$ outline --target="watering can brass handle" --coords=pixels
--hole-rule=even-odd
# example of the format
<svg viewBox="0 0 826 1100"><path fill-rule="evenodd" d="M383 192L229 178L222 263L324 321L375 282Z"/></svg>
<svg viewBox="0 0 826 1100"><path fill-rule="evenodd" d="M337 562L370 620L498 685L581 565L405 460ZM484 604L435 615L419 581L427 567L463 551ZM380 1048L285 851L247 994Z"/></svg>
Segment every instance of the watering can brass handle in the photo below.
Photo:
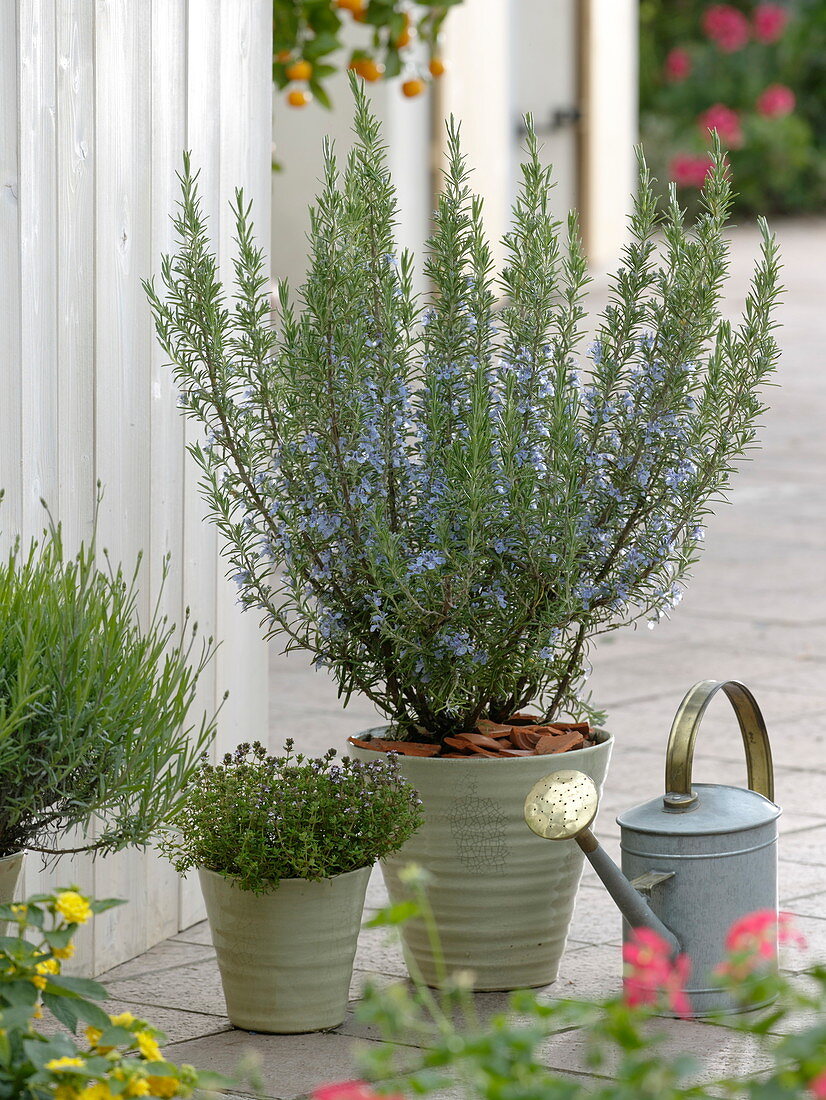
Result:
<svg viewBox="0 0 826 1100"><path fill-rule="evenodd" d="M664 804L669 809L688 809L698 801L692 787L692 768L695 742L700 723L709 703L721 688L731 702L739 724L746 754L748 783L750 789L774 802L774 781L771 751L765 722L752 692L740 682L704 680L693 686L685 696L677 712L670 732L666 756Z"/></svg>

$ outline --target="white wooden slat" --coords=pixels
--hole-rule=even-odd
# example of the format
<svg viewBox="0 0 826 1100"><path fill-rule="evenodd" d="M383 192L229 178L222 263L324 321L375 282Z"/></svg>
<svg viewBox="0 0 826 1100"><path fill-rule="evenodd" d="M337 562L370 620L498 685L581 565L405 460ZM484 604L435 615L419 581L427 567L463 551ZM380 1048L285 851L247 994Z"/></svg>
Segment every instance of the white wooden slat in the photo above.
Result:
<svg viewBox="0 0 826 1100"><path fill-rule="evenodd" d="M149 362L152 345L148 308L139 280L151 267L151 99L151 7L126 0L98 0L96 26L96 139L97 143L95 223L96 251L96 360L99 367L96 377L96 469L106 489L99 520L101 545L130 569L138 550L148 550L150 492L147 442L150 438L150 407ZM128 959L147 946L140 898L129 905L107 912L95 921L96 946L117 941L119 952ZM131 850L95 863L95 891L101 896L130 897L142 879L143 854ZM151 602L145 561L138 603L139 617L146 622Z"/></svg>
<svg viewBox="0 0 826 1100"><path fill-rule="evenodd" d="M57 508L57 438L58 434L56 237L57 219L55 188L56 160L55 6L38 0L22 0L19 5L18 74L21 109L18 125L21 188L19 194L20 228L20 334L21 428L20 443L22 491L17 519L24 543L41 532L47 518L39 499L44 498L54 512ZM45 881L39 857L30 856L26 863L21 892L40 891Z"/></svg>
<svg viewBox="0 0 826 1100"><path fill-rule="evenodd" d="M171 218L179 192L177 175L186 138L186 55L180 46L186 39L186 0L152 0L152 153L151 210L152 274L158 279L161 256L174 248L174 234ZM150 421L151 443L150 482L152 489L149 571L153 604L162 587L163 558L171 554L160 610L178 625L180 642L184 613L183 584L183 533L181 525L184 472L184 423L177 406L176 390L165 356L155 340L151 350L151 390ZM180 928L178 876L173 867L157 853L148 852L143 867L147 912L146 937L149 943L176 933Z"/></svg>
<svg viewBox="0 0 826 1100"><path fill-rule="evenodd" d="M229 202L238 186L244 189L245 200L252 200L258 239L267 245L269 234L269 199L270 149L261 143L259 134L270 130L271 99L267 75L271 70L270 24L271 12L256 0L237 0L236 5L223 7L221 36L220 191L221 196L219 245L224 286L232 285L235 225ZM223 643L218 653L216 670L218 685L236 683L242 668L256 685L254 692L231 692L220 716L219 751L228 751L241 741L267 741L267 650L259 626L261 616L253 609L242 614L235 585L226 578L226 564L219 563L217 591L218 628ZM260 79L244 80L244 73L251 70L260 74Z"/></svg>
<svg viewBox="0 0 826 1100"><path fill-rule="evenodd" d="M187 147L192 152L193 167L201 172L200 183L204 208L213 231L217 232L220 215L220 172L221 0L189 0L187 15ZM187 456L184 478L183 528L184 550L184 598L192 609L202 637L215 636L217 631L217 539L213 526L206 521L206 509L198 490L198 470L191 458ZM182 928L202 919L205 914L196 876L189 876L180 888L180 919ZM215 708L217 695L225 690L216 680L216 664L213 660L202 676L196 705L198 710ZM198 428L190 421L186 422L187 443L199 438Z"/></svg>
<svg viewBox="0 0 826 1100"><path fill-rule="evenodd" d="M0 376L3 380L0 413L3 429L0 433L0 488L5 490L4 502L0 507L0 552L5 553L13 541L15 524L21 512L22 399L20 370L21 340L20 318L21 308L20 235L19 208L20 176L18 158L18 73L19 9L17 4L0 4L0 273L2 277L2 292L0 296L0 323L4 337L0 344Z"/></svg>
<svg viewBox="0 0 826 1100"><path fill-rule="evenodd" d="M94 5L56 5L56 64L57 94L56 139L57 250L56 348L58 425L57 442L58 453L56 514L62 522L67 553L74 554L81 543L92 537L95 494L94 432L94 393L95 247L89 227L94 222ZM94 891L94 865L89 857L65 857L44 878L63 885L76 884L87 891ZM67 968L81 973L93 964L94 925L86 925L76 937L77 954ZM79 836L68 836L65 847L80 843Z"/></svg>

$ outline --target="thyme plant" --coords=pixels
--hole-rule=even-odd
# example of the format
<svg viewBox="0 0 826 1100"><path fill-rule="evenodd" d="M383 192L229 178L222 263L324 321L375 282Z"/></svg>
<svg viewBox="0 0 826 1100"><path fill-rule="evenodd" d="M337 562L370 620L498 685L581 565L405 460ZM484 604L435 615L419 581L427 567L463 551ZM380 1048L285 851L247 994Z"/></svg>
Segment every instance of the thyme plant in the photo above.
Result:
<svg viewBox="0 0 826 1100"><path fill-rule="evenodd" d="M176 228L181 245L162 262L163 295L146 283L160 342L171 360L185 414L202 423L206 438L191 448L244 605L263 609L265 630L332 670L344 699L360 690L386 714L400 734L437 740L486 716L498 722L535 699L549 721L562 712L594 715L583 693L589 643L597 635L642 617L654 623L674 605L698 553L705 516L728 489L733 468L751 446L763 406L758 392L776 364L773 309L779 289L776 242L761 221L762 246L741 320L734 326L720 315L729 251L724 229L733 191L719 144L694 228L687 228L674 193L661 210L644 162L625 249L590 349L584 350L587 271L575 213L563 227L549 211L550 178L531 128L502 271L496 272L455 123L448 123L447 164L424 267L431 290L421 299L412 290L413 258L395 249L396 199L378 124L354 81L356 143L342 168L330 143L311 223L308 276L296 301L283 284L271 317L264 252L255 242L250 207L239 190L234 201L238 247L231 298L220 281L191 163L186 158Z"/></svg>
<svg viewBox="0 0 826 1100"><path fill-rule="evenodd" d="M337 763L334 748L318 759L294 753L294 741L287 739L283 756L270 756L260 743L242 744L215 766L205 759L187 790L186 802L176 819L177 830L162 846L180 874L201 866L234 879L241 888L260 894L275 889L282 879L300 878L314 881L363 868L399 849L422 823L421 799L399 772L396 755L361 762L346 758Z"/></svg>
<svg viewBox="0 0 826 1100"><path fill-rule="evenodd" d="M197 638L194 626L183 646L175 645L176 628L156 611L142 629L136 618L136 587L140 558L130 578L118 567L96 568L94 540L70 559L64 552L60 527L51 526L26 552L17 543L0 566L0 857L26 849L58 853L61 834L75 826L82 828L81 844L68 850L110 852L131 845L143 846L161 830L182 801L182 790L214 732L214 721L203 717L198 726L186 723L200 674L214 650L209 640L191 662Z"/></svg>

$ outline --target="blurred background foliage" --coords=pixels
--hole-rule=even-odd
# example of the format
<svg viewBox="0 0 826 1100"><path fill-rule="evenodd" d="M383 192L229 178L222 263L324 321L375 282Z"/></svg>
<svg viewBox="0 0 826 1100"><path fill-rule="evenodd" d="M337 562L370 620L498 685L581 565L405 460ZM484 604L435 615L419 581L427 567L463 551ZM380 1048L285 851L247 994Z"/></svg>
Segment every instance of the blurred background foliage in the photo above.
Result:
<svg viewBox="0 0 826 1100"><path fill-rule="evenodd" d="M640 0L640 122L642 139L648 161L665 190L670 180L677 183L682 203L690 208L696 205L700 186L710 163L710 128L717 129L726 148L738 194L736 209L741 215L814 212L826 209L826 0L791 0L785 3L756 3L752 0L712 4L698 0Z"/></svg>

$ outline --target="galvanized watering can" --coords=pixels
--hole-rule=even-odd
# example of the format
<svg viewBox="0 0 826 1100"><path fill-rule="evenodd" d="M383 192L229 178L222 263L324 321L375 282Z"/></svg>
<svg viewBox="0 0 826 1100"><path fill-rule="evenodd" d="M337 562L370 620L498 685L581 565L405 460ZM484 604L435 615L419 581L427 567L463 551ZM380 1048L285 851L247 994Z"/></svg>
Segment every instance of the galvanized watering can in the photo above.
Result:
<svg viewBox="0 0 826 1100"><path fill-rule="evenodd" d="M733 922L754 910L777 910L777 823L781 810L774 802L773 768L766 726L754 696L742 683L705 681L696 684L685 697L674 719L668 742L665 773L665 794L620 815L622 872L601 847L589 827L598 810L598 794L591 779L579 771L560 771L544 777L532 788L525 802L525 820L540 837L553 840L575 839L622 912L626 939L632 928L643 926L657 931L674 950L688 954L692 964L687 990L694 1016L737 1010L728 996L715 985L713 973L725 956L725 937ZM715 784L692 784L692 764L697 731L710 699L722 689L736 712L746 753L749 789Z"/></svg>

